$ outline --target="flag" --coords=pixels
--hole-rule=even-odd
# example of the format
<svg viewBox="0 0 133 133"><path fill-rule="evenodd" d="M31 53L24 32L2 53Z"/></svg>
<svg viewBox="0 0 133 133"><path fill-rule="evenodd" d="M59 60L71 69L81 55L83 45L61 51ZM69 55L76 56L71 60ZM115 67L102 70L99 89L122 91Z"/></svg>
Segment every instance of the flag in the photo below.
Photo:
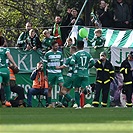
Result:
<svg viewBox="0 0 133 133"><path fill-rule="evenodd" d="M133 30L129 29L130 30L118 30L106 28L102 28L102 36L105 37L106 40L105 43L104 47L113 47L128 48L132 48L133 46ZM73 26L70 37L73 39L74 37L78 40L83 40L85 43L85 47L90 46L93 44L87 44L87 43L86 39L81 38L78 33L81 28L83 28L83 27L84 26ZM88 39L91 40L94 38L95 34L94 35L95 28L90 28L84 27L84 28L86 28L87 29L89 34L88 35Z"/></svg>

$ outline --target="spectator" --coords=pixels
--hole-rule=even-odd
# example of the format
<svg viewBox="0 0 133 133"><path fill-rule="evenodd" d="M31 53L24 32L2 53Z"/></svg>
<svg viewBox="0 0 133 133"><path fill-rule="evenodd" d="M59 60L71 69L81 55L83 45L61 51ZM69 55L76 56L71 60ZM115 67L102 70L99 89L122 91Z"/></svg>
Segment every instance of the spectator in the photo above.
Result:
<svg viewBox="0 0 133 133"><path fill-rule="evenodd" d="M111 82L114 78L114 72L112 64L107 60L106 54L105 52L101 52L100 55L100 59L95 63L95 67L97 71L96 83L95 88L95 96L93 101L92 104L94 107L98 107L100 104L99 100L100 98L100 94L102 90L102 104L101 102L102 107L107 107L108 93L109 95L110 88L110 84Z"/></svg>
<svg viewBox="0 0 133 133"><path fill-rule="evenodd" d="M68 38L69 34L69 32L71 31L70 20L71 16L72 18L71 9L72 8L68 7L67 10L66 14L67 13L64 17L63 15L62 23L62 27L63 25L62 29L63 33L62 31L63 34L62 35L63 45L65 43L67 38Z"/></svg>
<svg viewBox="0 0 133 133"><path fill-rule="evenodd" d="M54 36L52 36L50 35L50 31L46 30L43 31L44 38L42 42L42 51L45 52L49 51L51 48L51 44L54 40Z"/></svg>
<svg viewBox="0 0 133 133"><path fill-rule="evenodd" d="M30 49L37 50L38 48L42 48L40 39L39 38L35 32L34 28L33 30L32 28L29 32L29 37L27 37L26 41L27 45L26 43L26 49L24 50L32 50Z"/></svg>
<svg viewBox="0 0 133 133"><path fill-rule="evenodd" d="M113 7L114 13L114 27L117 28L129 28L130 17L130 13L129 8L127 4L127 3L124 2L124 0L118 0L114 1Z"/></svg>
<svg viewBox="0 0 133 133"><path fill-rule="evenodd" d="M74 46L72 38L67 38L66 41L66 47L69 47Z"/></svg>
<svg viewBox="0 0 133 133"><path fill-rule="evenodd" d="M96 12L97 15L99 20L100 20L100 21L102 25L102 27L112 27L113 17L113 13L109 8L109 4L104 1L106 0L100 0L100 3L99 8Z"/></svg>
<svg viewBox="0 0 133 133"><path fill-rule="evenodd" d="M62 74L62 71L61 70L57 70L56 67L56 66L60 66L63 65L63 56L61 52L59 50L58 52L58 47L59 47L57 42L55 41L53 42L52 43L52 49L47 52L46 53L44 57L44 64L45 76L46 74L46 67L47 69L48 76L49 86L48 97L48 101L49 105L48 108L53 107L51 103L51 93L53 85L57 85L55 84L59 85L60 89L59 96L59 102L63 101L62 100L62 96L61 89L63 86L63 82L64 82Z"/></svg>
<svg viewBox="0 0 133 133"><path fill-rule="evenodd" d="M78 16L78 10L76 8L72 8L71 11L72 16L71 16L69 25L74 25ZM84 26L85 25L83 19L81 18L79 18L76 24L76 25L80 25Z"/></svg>
<svg viewBox="0 0 133 133"><path fill-rule="evenodd" d="M2 87L2 82L4 85L4 91L6 95L5 94L6 98L5 97L6 101L2 101L2 104L7 106L11 106L11 103L9 102L11 93L10 88L9 82L10 78L9 71L7 67L7 59L9 59L16 69L17 67L17 66L11 54L10 55L10 50L8 48L4 47L3 46L5 41L4 37L0 36L0 90Z"/></svg>
<svg viewBox="0 0 133 133"><path fill-rule="evenodd" d="M55 40L57 41L59 46L59 50L63 51L62 50L63 45L62 36L63 32L61 28L61 17L60 16L56 16L55 18L55 22L53 32L53 36L58 38Z"/></svg>
<svg viewBox="0 0 133 133"><path fill-rule="evenodd" d="M22 87L17 85L16 83L16 79L15 74L17 74L19 71L19 69L14 67L10 62L9 64L10 78L10 88L12 92L17 93L18 97L17 95L16 102L18 103L16 103L18 107L24 107L24 98L25 100L24 92L24 88L22 88Z"/></svg>
<svg viewBox="0 0 133 133"><path fill-rule="evenodd" d="M19 37L17 41L17 47L24 48L26 47L26 40L29 35L29 32L32 27L32 24L29 22L27 22L26 25L26 31L22 32Z"/></svg>
<svg viewBox="0 0 133 133"><path fill-rule="evenodd" d="M37 63L37 65L36 69L32 72L31 76L31 80L33 80L33 84L31 89L28 90L27 99L28 97L27 101L28 99L28 107L32 107L32 95L39 95L37 94L45 95L46 97L46 102L47 104L48 89L48 82L46 76L47 75L44 75L43 67L43 63L42 62L38 62L40 63Z"/></svg>
<svg viewBox="0 0 133 133"><path fill-rule="evenodd" d="M102 30L101 29L97 29L93 32L95 33L95 37L91 40L90 39L89 41L87 37L88 42L88 45L90 42L92 47L93 46L96 51L97 54L100 55L101 51L105 50L104 49L105 39L102 35Z"/></svg>
<svg viewBox="0 0 133 133"><path fill-rule="evenodd" d="M126 95L126 106L128 107L132 107L132 102L131 98L132 100L133 86L133 51L131 51L126 59L122 62L120 72L123 74L124 78L124 82L123 80L124 84L123 89L123 93L127 94Z"/></svg>

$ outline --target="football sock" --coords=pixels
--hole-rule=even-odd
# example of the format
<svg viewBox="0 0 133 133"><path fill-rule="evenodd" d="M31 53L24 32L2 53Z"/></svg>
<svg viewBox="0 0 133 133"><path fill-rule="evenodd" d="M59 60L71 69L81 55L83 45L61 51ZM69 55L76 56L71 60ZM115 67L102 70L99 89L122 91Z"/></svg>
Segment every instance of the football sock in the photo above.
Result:
<svg viewBox="0 0 133 133"><path fill-rule="evenodd" d="M4 86L4 89L6 97L6 101L9 101L11 96L11 93L10 86Z"/></svg>
<svg viewBox="0 0 133 133"><path fill-rule="evenodd" d="M51 97L48 97L47 100L48 104L51 104Z"/></svg>
<svg viewBox="0 0 133 133"><path fill-rule="evenodd" d="M87 93L87 89L84 89L83 93L86 95Z"/></svg>
<svg viewBox="0 0 133 133"><path fill-rule="evenodd" d="M75 92L75 101L79 108L80 104L80 93L79 92Z"/></svg>
<svg viewBox="0 0 133 133"><path fill-rule="evenodd" d="M69 95L68 93L64 95L67 100L70 101L71 101L72 98L71 95Z"/></svg>
<svg viewBox="0 0 133 133"><path fill-rule="evenodd" d="M60 95L59 93L59 102L63 101L62 100L63 95Z"/></svg>
<svg viewBox="0 0 133 133"><path fill-rule="evenodd" d="M64 98L63 96L61 103L62 101L62 103L66 108L68 105L68 101L65 96Z"/></svg>

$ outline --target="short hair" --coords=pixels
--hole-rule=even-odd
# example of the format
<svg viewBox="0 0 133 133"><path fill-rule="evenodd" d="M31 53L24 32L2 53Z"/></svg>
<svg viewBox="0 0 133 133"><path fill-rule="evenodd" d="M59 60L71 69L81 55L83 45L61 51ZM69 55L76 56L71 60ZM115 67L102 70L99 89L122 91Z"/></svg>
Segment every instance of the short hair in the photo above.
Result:
<svg viewBox="0 0 133 133"><path fill-rule="evenodd" d="M72 46L69 48L76 52L77 50L76 46Z"/></svg>
<svg viewBox="0 0 133 133"><path fill-rule="evenodd" d="M53 46L58 43L57 41L53 41L51 45Z"/></svg>
<svg viewBox="0 0 133 133"><path fill-rule="evenodd" d="M133 52L132 50L129 54L133 59Z"/></svg>
<svg viewBox="0 0 133 133"><path fill-rule="evenodd" d="M74 7L70 10L74 11L72 10L76 10L78 13L78 9L75 7Z"/></svg>
<svg viewBox="0 0 133 133"><path fill-rule="evenodd" d="M106 51L105 53L104 51L100 53L100 56L106 56Z"/></svg>
<svg viewBox="0 0 133 133"><path fill-rule="evenodd" d="M31 37L31 33L36 31L34 29L30 29L29 34Z"/></svg>
<svg viewBox="0 0 133 133"><path fill-rule="evenodd" d="M70 41L72 42L73 41L72 38L67 38L66 40L67 42Z"/></svg>
<svg viewBox="0 0 133 133"><path fill-rule="evenodd" d="M95 33L99 33L102 34L102 30L101 29L97 29L93 32Z"/></svg>
<svg viewBox="0 0 133 133"><path fill-rule="evenodd" d="M37 63L37 67L38 66L42 64L44 63L40 61L40 62Z"/></svg>
<svg viewBox="0 0 133 133"><path fill-rule="evenodd" d="M43 32L43 36L45 33L45 36L48 32L49 33L51 32L49 30L44 30Z"/></svg>
<svg viewBox="0 0 133 133"><path fill-rule="evenodd" d="M77 48L79 49L83 49L84 47L84 42L80 40L77 42Z"/></svg>

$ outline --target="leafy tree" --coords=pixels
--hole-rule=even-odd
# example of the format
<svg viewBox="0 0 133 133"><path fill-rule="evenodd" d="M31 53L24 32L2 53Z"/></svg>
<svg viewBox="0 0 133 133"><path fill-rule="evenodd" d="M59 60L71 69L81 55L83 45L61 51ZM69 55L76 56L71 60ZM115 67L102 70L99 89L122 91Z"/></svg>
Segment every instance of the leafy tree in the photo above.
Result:
<svg viewBox="0 0 133 133"><path fill-rule="evenodd" d="M53 26L54 21L54 17L57 15L61 15L63 18L66 14L67 7L71 7L69 8L75 7L79 9L80 10L85 0L0 0L0 32L1 30L4 34L6 38L9 45L10 46L14 46L20 33L24 30L25 24L28 20L29 21L33 24L34 29L35 28L41 33L43 29L49 27ZM89 1L92 2L96 4L100 0L93 0ZM112 0L107 0L110 1L114 1Z"/></svg>

